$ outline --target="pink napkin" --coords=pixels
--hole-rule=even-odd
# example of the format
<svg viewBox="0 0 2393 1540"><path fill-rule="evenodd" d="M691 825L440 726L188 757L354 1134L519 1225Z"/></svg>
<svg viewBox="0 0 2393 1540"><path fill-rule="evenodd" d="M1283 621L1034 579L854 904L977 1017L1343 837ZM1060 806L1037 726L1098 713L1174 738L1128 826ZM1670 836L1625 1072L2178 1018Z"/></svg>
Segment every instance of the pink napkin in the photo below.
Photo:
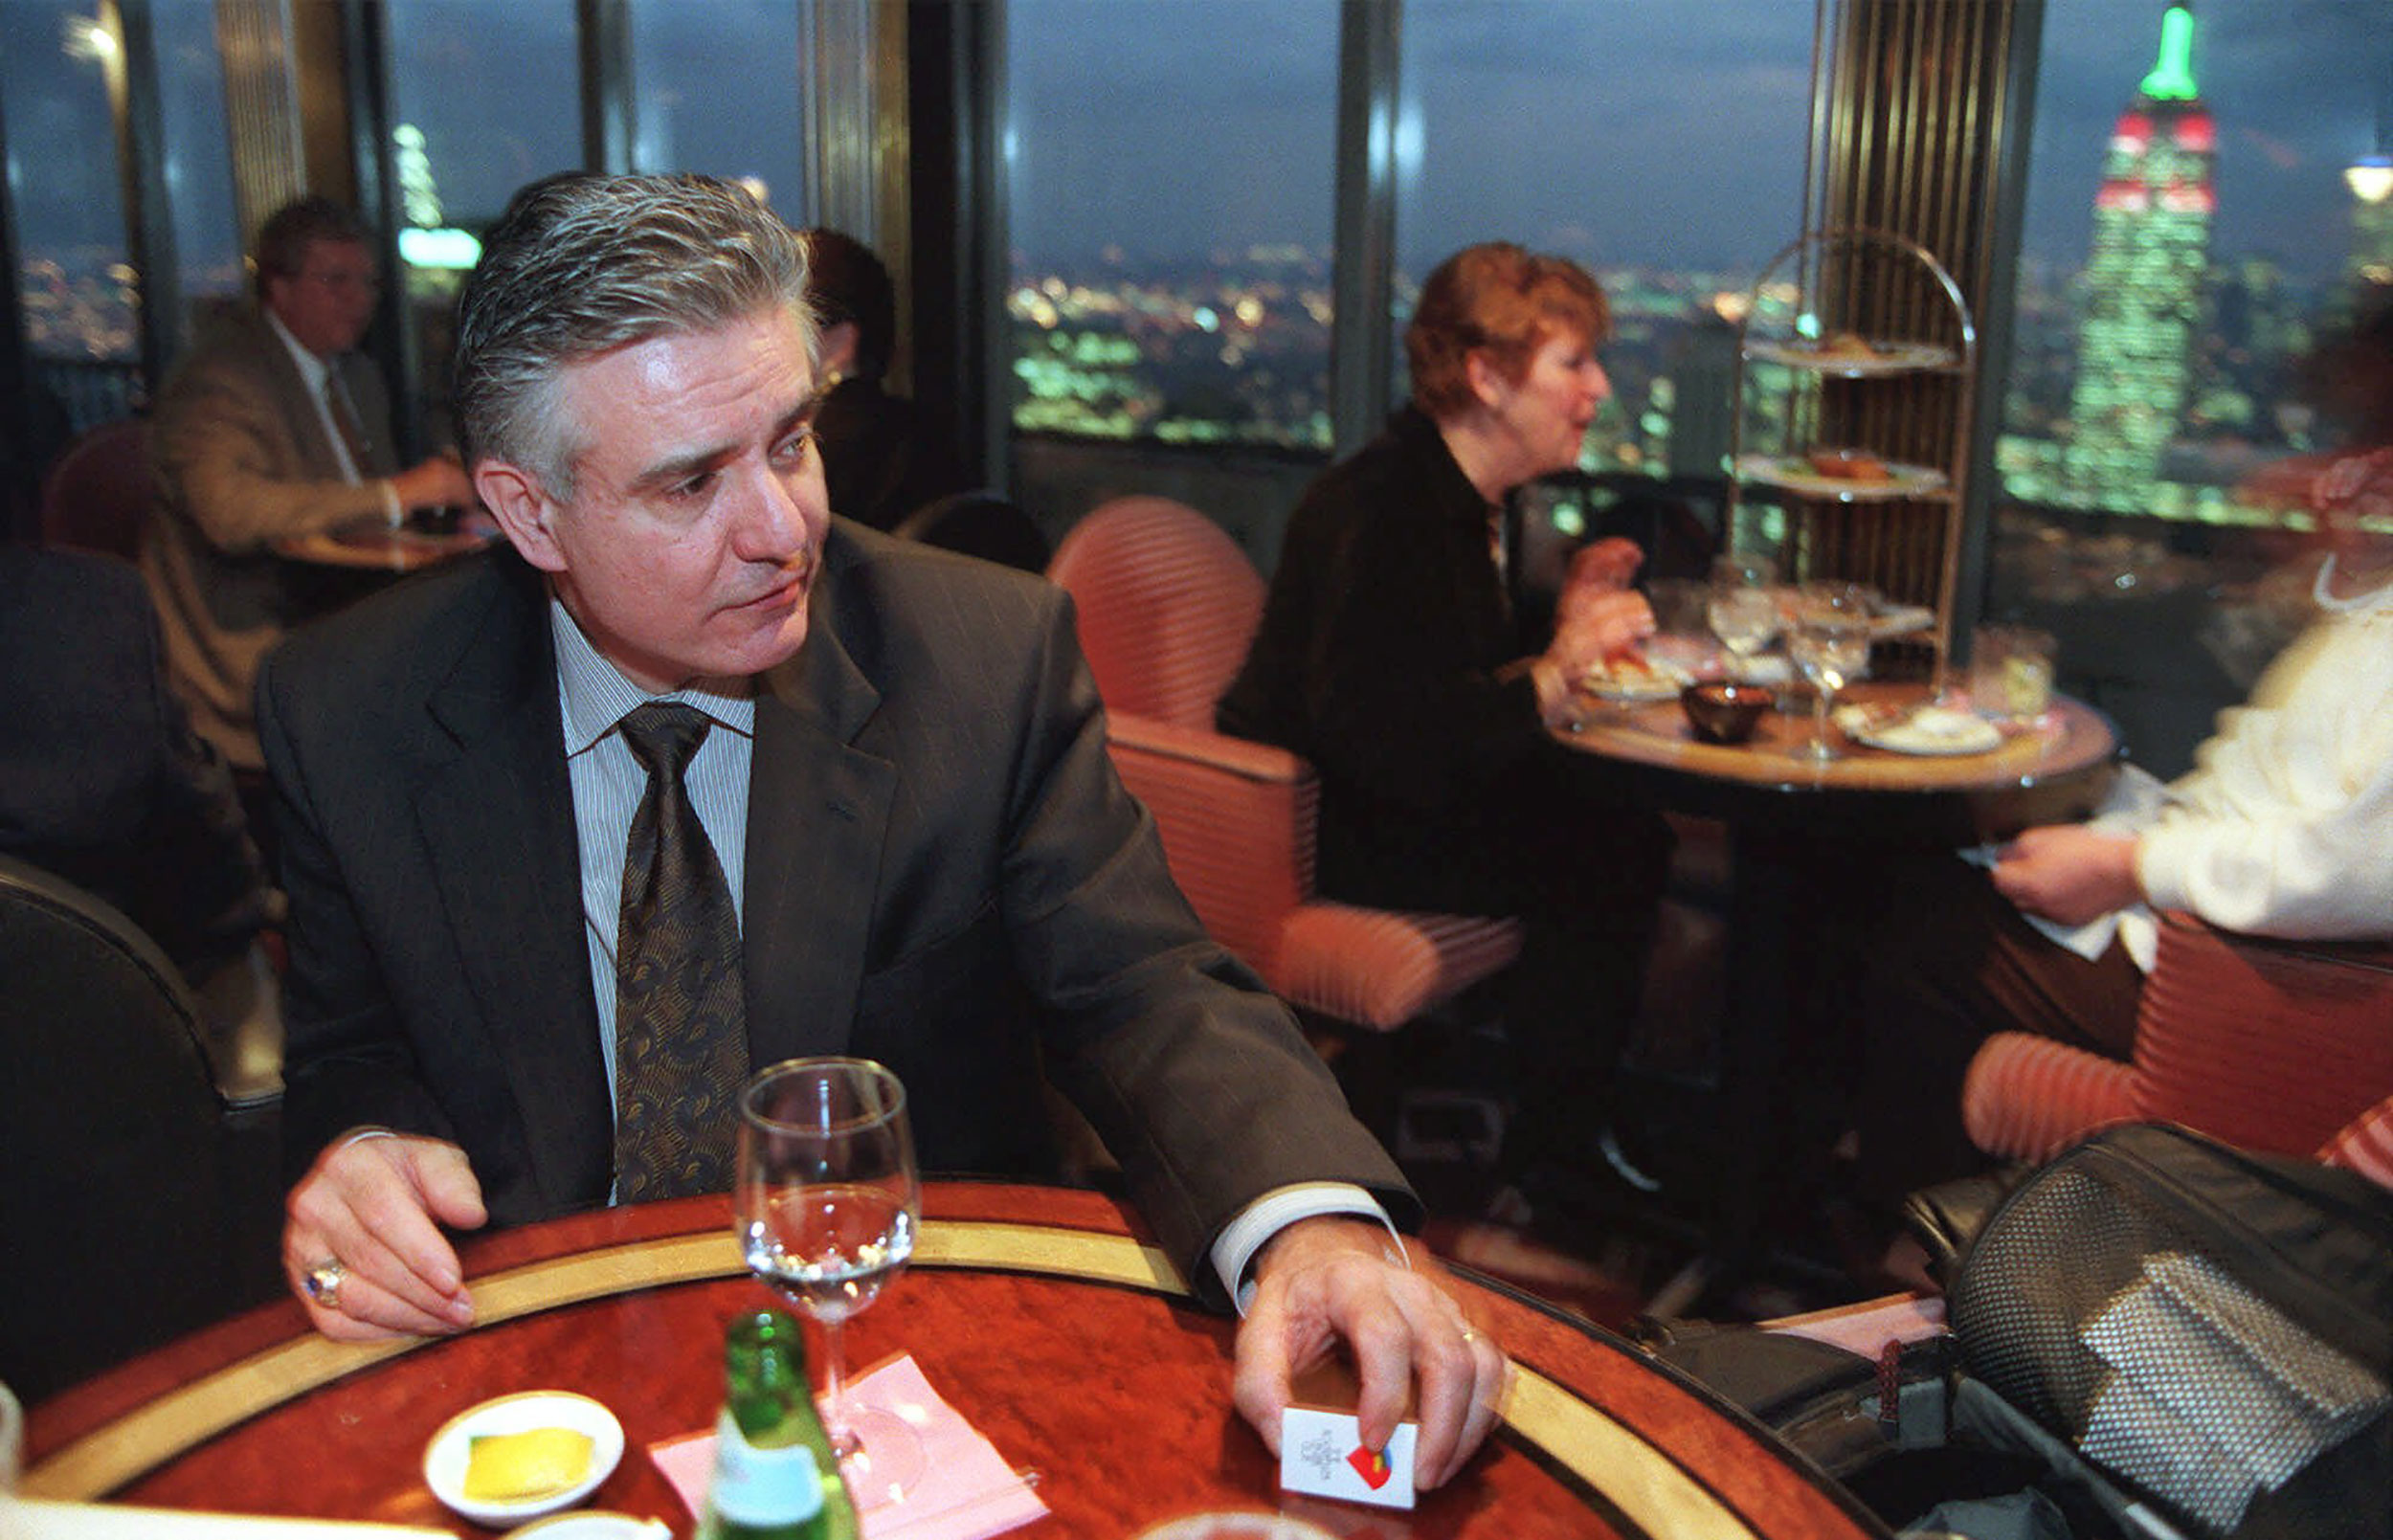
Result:
<svg viewBox="0 0 2393 1540"><path fill-rule="evenodd" d="M1875 1359L1890 1341L1910 1343L1946 1331L1944 1299L1900 1296L1885 1301L1783 1319L1768 1324L1766 1329L1823 1342Z"/></svg>
<svg viewBox="0 0 2393 1540"><path fill-rule="evenodd" d="M847 1394L858 1403L889 1413L912 1427L924 1444L923 1477L895 1499L866 1490L855 1492L864 1540L984 1540L1045 1515L1047 1508L989 1442L934 1392L910 1355L900 1355L850 1383ZM710 1431L650 1444L649 1455L695 1515L701 1513L713 1462L714 1438Z"/></svg>

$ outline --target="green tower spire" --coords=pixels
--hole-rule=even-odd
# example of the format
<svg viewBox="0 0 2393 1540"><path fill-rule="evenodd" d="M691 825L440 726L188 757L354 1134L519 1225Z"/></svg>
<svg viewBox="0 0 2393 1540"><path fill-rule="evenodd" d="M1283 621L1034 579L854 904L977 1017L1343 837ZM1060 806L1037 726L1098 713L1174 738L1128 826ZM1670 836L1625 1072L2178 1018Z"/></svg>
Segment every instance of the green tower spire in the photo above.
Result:
<svg viewBox="0 0 2393 1540"><path fill-rule="evenodd" d="M2164 15L2158 56L2153 71L2141 81L2141 95L2155 100L2194 100L2199 94L2191 70L2194 25L2190 5L2171 4Z"/></svg>

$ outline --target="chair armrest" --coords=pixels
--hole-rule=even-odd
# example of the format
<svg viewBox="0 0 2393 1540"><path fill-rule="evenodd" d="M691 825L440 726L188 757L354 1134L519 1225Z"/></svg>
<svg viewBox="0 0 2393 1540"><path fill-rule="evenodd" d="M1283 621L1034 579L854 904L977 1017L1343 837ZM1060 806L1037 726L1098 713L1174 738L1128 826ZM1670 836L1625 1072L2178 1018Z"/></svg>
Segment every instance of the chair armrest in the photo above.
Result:
<svg viewBox="0 0 2393 1540"><path fill-rule="evenodd" d="M1174 877L1210 934L1267 979L1277 971L1286 916L1311 895L1317 785L1308 765L1284 749L1134 715L1108 714L1108 748L1124 783L1155 818Z"/></svg>
<svg viewBox="0 0 2393 1540"><path fill-rule="evenodd" d="M2230 930L2213 925L2187 910L2163 910L2158 915L2164 951L2173 944L2212 946L2257 955L2274 954L2316 964L2327 969L2348 969L2393 977L2393 935L2339 939L2291 938Z"/></svg>
<svg viewBox="0 0 2393 1540"><path fill-rule="evenodd" d="M1517 920L1431 912L1384 910L1317 900L1297 905L1286 919L1278 970L1267 975L1274 989L1293 1003L1375 1031L1393 1031L1456 993L1510 966L1519 955L1524 935Z"/></svg>
<svg viewBox="0 0 2393 1540"><path fill-rule="evenodd" d="M1378 910L1315 899L1313 861L1319 782L1308 761L1278 748L1142 716L1109 714L1109 748L1120 775L1156 818L1174 878L1212 936L1256 970L1276 993L1299 1007L1376 1030L1392 1030L1517 958L1522 927L1510 919Z"/></svg>
<svg viewBox="0 0 2393 1540"><path fill-rule="evenodd" d="M1141 715L1115 712L1108 716L1109 743L1117 748L1127 746L1142 753L1168 760L1181 761L1263 783L1292 786L1313 781L1313 771L1302 757L1278 747Z"/></svg>
<svg viewBox="0 0 2393 1540"><path fill-rule="evenodd" d="M2380 939L2330 942L2269 938L2220 929L2185 913L2163 914L2158 954L2141 996L2135 1051L2137 1116L2181 1123L2232 1145L2309 1157L2368 1105L2393 1093L2393 947Z"/></svg>
<svg viewBox="0 0 2393 1540"><path fill-rule="evenodd" d="M2393 1189L2393 1096L2388 1096L2354 1120L2336 1135L2319 1153L2323 1163L2355 1171L2382 1187Z"/></svg>
<svg viewBox="0 0 2393 1540"><path fill-rule="evenodd" d="M2096 1127L2136 1116L2131 1065L2031 1034L2004 1032L1989 1036L1970 1063L1961 1095L1963 1125L1974 1144L1989 1154L2039 1163Z"/></svg>

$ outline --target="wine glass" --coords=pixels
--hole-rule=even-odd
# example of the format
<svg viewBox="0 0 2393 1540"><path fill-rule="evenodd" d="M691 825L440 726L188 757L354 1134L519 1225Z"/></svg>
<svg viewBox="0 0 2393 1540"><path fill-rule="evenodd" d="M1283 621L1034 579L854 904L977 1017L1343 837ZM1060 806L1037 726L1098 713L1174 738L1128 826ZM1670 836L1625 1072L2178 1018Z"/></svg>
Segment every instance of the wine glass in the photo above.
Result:
<svg viewBox="0 0 2393 1540"><path fill-rule="evenodd" d="M742 1092L735 1227L749 1269L822 1326L824 1343L823 1424L859 1508L900 1498L924 1474L925 1455L920 1438L905 1421L883 1411L847 1404L841 1328L847 1319L870 1306L910 1258L920 1213L920 1185L902 1084L889 1069L868 1060L828 1057L787 1060L756 1074Z"/></svg>
<svg viewBox="0 0 2393 1540"><path fill-rule="evenodd" d="M1790 661L1814 691L1814 734L1803 753L1817 762L1840 757L1829 740L1829 721L1835 694L1847 684L1867 675L1871 639L1867 591L1849 585L1811 585L1799 596L1787 643Z"/></svg>
<svg viewBox="0 0 2393 1540"><path fill-rule="evenodd" d="M1705 616L1713 634L1735 659L1737 675L1749 674L1753 660L1778 638L1782 622L1773 584L1776 569L1766 557L1725 555L1714 560Z"/></svg>

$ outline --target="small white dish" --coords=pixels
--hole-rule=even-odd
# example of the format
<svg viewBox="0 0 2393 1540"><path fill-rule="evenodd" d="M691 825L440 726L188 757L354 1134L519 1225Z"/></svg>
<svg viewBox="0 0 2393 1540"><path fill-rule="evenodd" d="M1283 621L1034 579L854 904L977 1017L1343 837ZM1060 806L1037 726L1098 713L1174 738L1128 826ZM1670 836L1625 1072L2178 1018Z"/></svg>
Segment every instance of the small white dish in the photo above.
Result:
<svg viewBox="0 0 2393 1540"><path fill-rule="evenodd" d="M507 1531L509 1536L538 1535L539 1540L671 1540L672 1529L661 1520L637 1518L630 1514L604 1510L551 1515Z"/></svg>
<svg viewBox="0 0 2393 1540"><path fill-rule="evenodd" d="M1782 655L1773 653L1741 659L1733 658L1728 665L1728 677L1737 682L1773 686L1794 683L1795 672L1789 659Z"/></svg>
<svg viewBox="0 0 2393 1540"><path fill-rule="evenodd" d="M2002 735L1995 725L1970 713L1930 706L1892 722L1873 722L1863 709L1848 718L1840 712L1839 724L1853 739L1867 746L1899 753L1929 756L1960 756L1989 752L2002 746Z"/></svg>
<svg viewBox="0 0 2393 1540"><path fill-rule="evenodd" d="M1613 665L1601 665L1589 669L1580 681L1581 690L1593 697L1617 703L1641 703L1675 700L1686 684L1692 681L1692 675L1675 662L1650 654Z"/></svg>
<svg viewBox="0 0 2393 1540"><path fill-rule="evenodd" d="M626 1445L620 1423L604 1405L587 1396L559 1390L520 1393L481 1403L449 1419L428 1442L422 1462L425 1484L446 1507L473 1522L500 1529L569 1507L586 1499L615 1469ZM464 1495L463 1486L472 1439L550 1427L569 1428L588 1435L593 1441L589 1467L582 1479L567 1488L515 1501L478 1500Z"/></svg>

